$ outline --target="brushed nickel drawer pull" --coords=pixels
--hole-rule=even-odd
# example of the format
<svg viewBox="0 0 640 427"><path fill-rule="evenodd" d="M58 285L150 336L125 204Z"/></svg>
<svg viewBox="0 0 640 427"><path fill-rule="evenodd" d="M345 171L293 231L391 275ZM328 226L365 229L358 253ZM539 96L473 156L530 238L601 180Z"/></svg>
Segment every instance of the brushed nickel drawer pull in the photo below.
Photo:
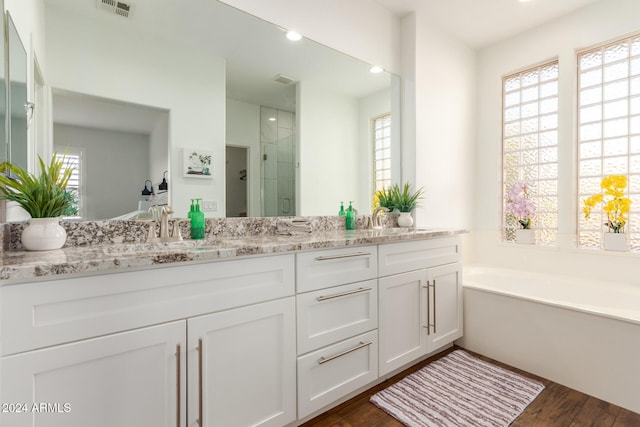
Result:
<svg viewBox="0 0 640 427"><path fill-rule="evenodd" d="M436 281L434 278L433 283L433 309L434 317L433 315L434 320L433 325L433 330L434 334L437 334L436 329L437 320L436 309L436 300L437 302L436 293Z"/></svg>
<svg viewBox="0 0 640 427"><path fill-rule="evenodd" d="M371 345L373 343L370 341L368 342L361 342L356 346L350 349L343 351L339 353L325 358L324 356L322 357L318 360L318 364L323 364L330 361L350 353L367 346Z"/></svg>
<svg viewBox="0 0 640 427"><path fill-rule="evenodd" d="M198 341L197 352L198 350L198 368L199 372L198 381L198 389L199 393L198 398L198 418L197 422L200 427L204 427L203 416L203 342L201 338Z"/></svg>
<svg viewBox="0 0 640 427"><path fill-rule="evenodd" d="M362 287L357 289L343 292L335 294L324 296L320 296L315 299L320 302L323 301L331 299L338 298L342 297L359 293L371 291L372 287L364 288L363 289Z"/></svg>
<svg viewBox="0 0 640 427"><path fill-rule="evenodd" d="M181 347L179 343L176 346L176 381L177 386L176 397L176 427L181 427Z"/></svg>
<svg viewBox="0 0 640 427"><path fill-rule="evenodd" d="M427 294L427 325L425 326L427 330L427 334L429 337L430 333L430 325L431 327L430 320L430 310L429 291L430 283L431 282L427 281L427 286L422 286L427 289L426 290Z"/></svg>
<svg viewBox="0 0 640 427"><path fill-rule="evenodd" d="M321 256L314 258L318 261L321 261L338 259L355 257L370 256L371 254L372 253L364 252L358 252L354 253L338 255L325 256Z"/></svg>

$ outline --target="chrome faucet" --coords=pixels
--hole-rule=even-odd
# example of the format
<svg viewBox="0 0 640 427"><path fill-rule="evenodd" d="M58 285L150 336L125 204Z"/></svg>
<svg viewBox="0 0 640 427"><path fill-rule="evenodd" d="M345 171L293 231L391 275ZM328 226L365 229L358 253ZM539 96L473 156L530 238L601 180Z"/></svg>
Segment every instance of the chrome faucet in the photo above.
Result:
<svg viewBox="0 0 640 427"><path fill-rule="evenodd" d="M381 226L379 215L380 212L383 212L387 213L391 211L387 208L385 207L379 207L375 208L372 214L371 227L374 228L380 228Z"/></svg>

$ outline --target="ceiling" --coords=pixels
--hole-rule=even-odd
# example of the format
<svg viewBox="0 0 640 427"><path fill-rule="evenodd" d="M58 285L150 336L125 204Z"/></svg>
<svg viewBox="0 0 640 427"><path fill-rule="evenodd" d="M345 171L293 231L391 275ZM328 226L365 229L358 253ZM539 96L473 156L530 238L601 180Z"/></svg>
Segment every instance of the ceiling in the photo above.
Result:
<svg viewBox="0 0 640 427"><path fill-rule="evenodd" d="M502 40L560 17L582 7L600 0L530 0L526 2L521 2L517 0L374 0L379 4L401 17L413 11L424 14L427 20L473 48L481 48Z"/></svg>
<svg viewBox="0 0 640 427"><path fill-rule="evenodd" d="M335 92L358 98L389 87L390 79L387 73L375 75L369 72L370 65L305 38L297 42L287 40L283 29L215 0L188 0L188 7L183 0L127 0L133 7L129 19L107 12L100 7L97 0L45 0L46 12L54 9L74 19L91 20L110 27L114 31L125 31L132 34L139 33L154 36L158 41L169 40L172 44L186 46L193 51L206 53L226 59L227 96L238 100L295 112L295 84L284 85L273 80L279 74L291 77L295 81L312 82L321 87L330 87ZM68 99L59 96L58 109L69 105ZM54 111L54 121L62 120L62 116ZM96 100L85 99L83 101L96 106ZM117 117L121 124L127 117ZM75 114L70 112L66 116L70 118Z"/></svg>

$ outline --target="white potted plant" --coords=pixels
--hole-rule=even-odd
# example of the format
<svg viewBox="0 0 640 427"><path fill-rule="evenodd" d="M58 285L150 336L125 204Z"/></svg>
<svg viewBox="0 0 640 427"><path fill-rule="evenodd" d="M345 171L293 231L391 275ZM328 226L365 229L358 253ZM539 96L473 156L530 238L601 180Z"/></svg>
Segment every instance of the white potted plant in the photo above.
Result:
<svg viewBox="0 0 640 427"><path fill-rule="evenodd" d="M423 191L421 188L414 192L411 191L411 186L408 182L401 187L397 184L392 185L390 188L381 190L376 193L374 197L374 202L377 206L386 208L392 211L398 210L400 213L398 220L398 225L402 227L411 227L413 224L413 219L410 214L418 204L418 200L422 199Z"/></svg>
<svg viewBox="0 0 640 427"><path fill-rule="evenodd" d="M515 219L520 226L516 231L516 242L522 244L531 244L535 243L535 236L531 227L533 219L535 215L535 205L529 196L530 192L530 188L529 184L523 181L516 181L510 188L506 197L506 208L505 213L509 216Z"/></svg>
<svg viewBox="0 0 640 427"><path fill-rule="evenodd" d="M603 224L607 227L603 237L603 247L605 250L622 251L627 251L627 239L624 230L632 202L630 198L624 196L627 185L627 177L623 175L610 175L602 178L601 185L603 192L591 196L584 200L583 205L583 212L586 219L589 219L592 211L597 204L602 204L602 208L607 217L607 221Z"/></svg>
<svg viewBox="0 0 640 427"><path fill-rule="evenodd" d="M66 190L67 185L74 169L64 167L64 158L59 159L55 153L47 166L39 156L40 175L37 176L10 162L5 162L0 165L0 198L15 202L25 210L31 217L29 224L23 231L21 240L24 248L28 250L48 250L61 248L66 240L66 231L59 223L61 216L71 208L73 199Z"/></svg>

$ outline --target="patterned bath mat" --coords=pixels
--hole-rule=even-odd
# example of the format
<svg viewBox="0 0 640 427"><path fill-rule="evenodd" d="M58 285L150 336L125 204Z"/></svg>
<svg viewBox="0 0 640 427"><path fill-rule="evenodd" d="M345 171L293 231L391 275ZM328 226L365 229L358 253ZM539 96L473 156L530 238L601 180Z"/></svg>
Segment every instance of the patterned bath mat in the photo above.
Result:
<svg viewBox="0 0 640 427"><path fill-rule="evenodd" d="M499 427L508 426L536 397L545 387L540 383L472 356L461 350L456 350L444 357L433 362L416 372L372 396L370 401L407 426L411 427L458 426L476 426Z"/></svg>

